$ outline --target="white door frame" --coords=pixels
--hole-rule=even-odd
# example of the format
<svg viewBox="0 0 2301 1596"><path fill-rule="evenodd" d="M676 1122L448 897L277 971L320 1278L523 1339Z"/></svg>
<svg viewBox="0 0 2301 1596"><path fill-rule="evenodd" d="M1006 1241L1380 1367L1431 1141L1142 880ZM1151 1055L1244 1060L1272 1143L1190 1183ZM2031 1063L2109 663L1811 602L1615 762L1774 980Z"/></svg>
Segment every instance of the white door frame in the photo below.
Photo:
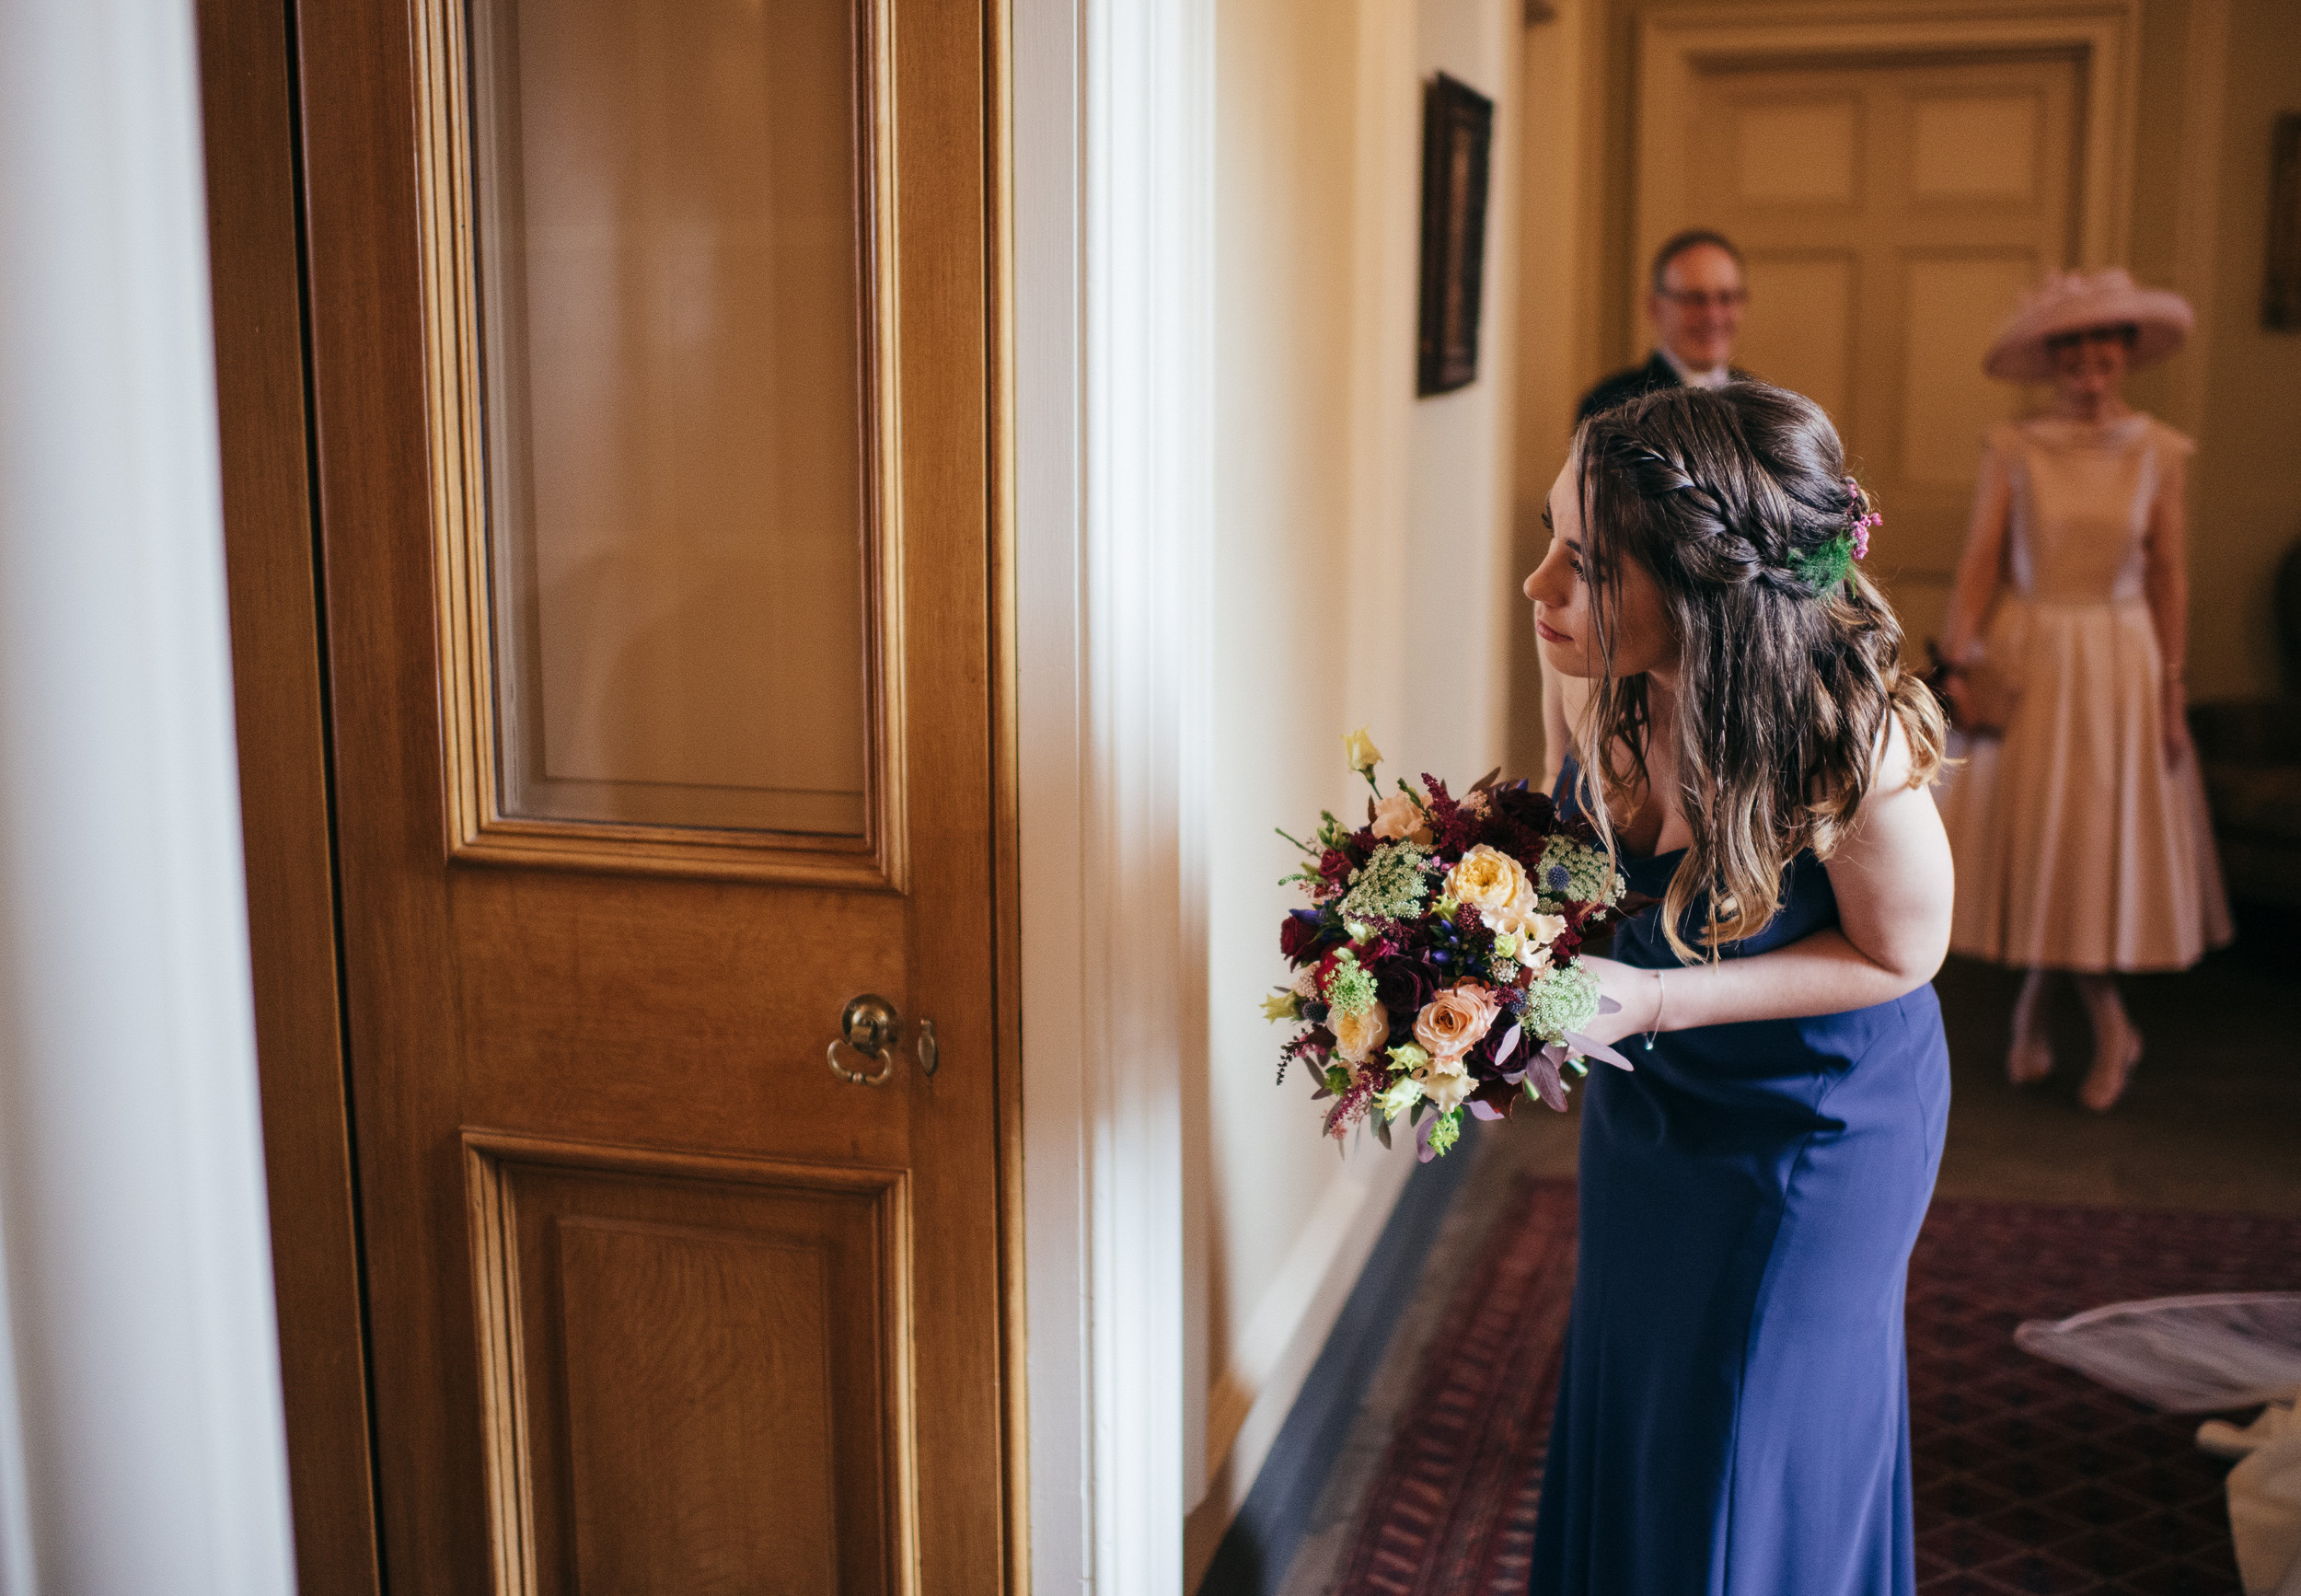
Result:
<svg viewBox="0 0 2301 1596"><path fill-rule="evenodd" d="M1214 37L1212 0L1012 0L1013 418L1024 1242L1031 1589L1043 1592L1174 1596L1183 1584L1183 1519L1204 1474L1204 1378L1189 1378L1183 1084L1191 1050L1204 1047L1203 816L1209 570Z"/></svg>
<svg viewBox="0 0 2301 1596"><path fill-rule="evenodd" d="M161 1590L193 1596L285 1596L294 1586L237 801L194 17L190 0L75 0L0 6L0 1593Z"/></svg>

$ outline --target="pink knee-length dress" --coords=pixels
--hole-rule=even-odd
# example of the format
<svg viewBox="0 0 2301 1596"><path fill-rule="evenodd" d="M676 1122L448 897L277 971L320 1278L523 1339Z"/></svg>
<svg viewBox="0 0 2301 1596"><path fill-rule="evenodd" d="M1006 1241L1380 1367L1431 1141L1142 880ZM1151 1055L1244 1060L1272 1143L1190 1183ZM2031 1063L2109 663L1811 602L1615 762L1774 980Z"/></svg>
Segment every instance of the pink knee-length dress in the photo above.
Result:
<svg viewBox="0 0 2301 1596"><path fill-rule="evenodd" d="M2194 757L2168 765L2162 724L2165 666L2145 594L2147 536L2162 495L2179 494L2192 441L2150 416L2135 413L2101 424L2048 417L1997 426L1988 434L1983 471L2004 473L2010 491L2006 579L1984 635L1985 658L2018 694L2001 737L1962 739L1968 762L1950 776L1940 803L1957 865L1952 950L2010 966L2087 972L2183 969L2231 937L2229 913Z"/></svg>

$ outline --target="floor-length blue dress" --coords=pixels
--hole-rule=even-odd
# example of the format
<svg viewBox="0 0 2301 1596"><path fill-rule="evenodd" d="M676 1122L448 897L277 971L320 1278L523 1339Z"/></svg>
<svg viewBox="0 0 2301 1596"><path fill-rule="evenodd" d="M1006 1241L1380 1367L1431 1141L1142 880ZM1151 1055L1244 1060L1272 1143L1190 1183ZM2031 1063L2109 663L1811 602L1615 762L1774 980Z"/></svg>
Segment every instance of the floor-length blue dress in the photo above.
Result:
<svg viewBox="0 0 2301 1596"><path fill-rule="evenodd" d="M1903 1302L1907 1263L1934 1186L1949 1099L1947 1045L1931 985L1890 1002L1833 1014L1679 1030L1620 1044L1635 1072L1593 1066L1580 1111L1578 1266L1533 1550L1532 1596L1912 1596L1914 1580ZM1823 865L1805 853L1789 866L1781 910L1762 932L1723 951L1729 958L1765 952L1838 923L1835 898ZM1654 907L1618 929L1613 956L1640 967L1676 967ZM1659 898L1682 855L1624 861L1631 886ZM1571 807L1578 772L1569 761L1557 790Z"/></svg>

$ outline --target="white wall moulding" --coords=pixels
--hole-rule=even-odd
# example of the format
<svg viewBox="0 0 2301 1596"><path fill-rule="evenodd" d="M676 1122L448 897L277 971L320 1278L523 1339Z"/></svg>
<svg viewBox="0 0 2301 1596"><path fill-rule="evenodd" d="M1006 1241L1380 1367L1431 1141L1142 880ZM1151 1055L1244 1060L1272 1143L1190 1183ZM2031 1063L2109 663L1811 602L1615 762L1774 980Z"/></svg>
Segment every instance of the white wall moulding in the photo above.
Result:
<svg viewBox="0 0 2301 1596"><path fill-rule="evenodd" d="M1248 1321L1239 1328L1208 1398L1208 1486L1204 1499L1194 1503L1193 1519L1206 1522L1205 1561L1244 1506L1348 1301L1416 1165L1410 1156L1393 1156L1365 1139L1351 1150L1349 1163L1296 1241ZM1319 1393L1319 1400L1338 1400L1331 1393ZM1338 1399L1355 1403L1355 1394Z"/></svg>
<svg viewBox="0 0 2301 1596"><path fill-rule="evenodd" d="M2077 57L2087 91L2079 179L2078 264L2105 264L2122 260L2127 248L2140 42L2141 0L1937 0L1884 7L1851 0L1814 0L1810 3L1658 11L1648 16L1639 29L1637 231L1630 259L1642 264L1661 241L1696 213L1682 162L1654 160L1654 153L1685 148L1687 119L1696 103L1693 79L1701 70L1732 64L1835 58L2068 52Z"/></svg>
<svg viewBox="0 0 2301 1596"><path fill-rule="evenodd" d="M1033 1589L1169 1596L1182 1586L1182 1520L1191 1480L1183 1136L1185 1083L1203 1046L1203 910L1197 885L1203 827L1207 558L1213 38L1211 0L1141 7L1114 0L1016 0L1013 17L1015 549L1031 1535Z"/></svg>
<svg viewBox="0 0 2301 1596"><path fill-rule="evenodd" d="M283 1596L293 1588L283 1436L260 1130L228 645L193 7L185 0L79 0L0 6L0 1593L168 1591L189 1596Z"/></svg>

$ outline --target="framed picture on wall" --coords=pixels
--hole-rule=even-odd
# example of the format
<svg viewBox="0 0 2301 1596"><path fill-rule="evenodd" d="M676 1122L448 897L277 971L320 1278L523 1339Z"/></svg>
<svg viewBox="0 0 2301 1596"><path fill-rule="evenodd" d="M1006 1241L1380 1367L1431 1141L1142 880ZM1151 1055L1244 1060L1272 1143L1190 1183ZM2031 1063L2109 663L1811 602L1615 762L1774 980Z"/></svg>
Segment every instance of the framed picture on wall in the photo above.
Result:
<svg viewBox="0 0 2301 1596"><path fill-rule="evenodd" d="M2274 330L2301 331L2301 114L2286 113L2277 118L2273 132L2268 252L2262 315L2265 327Z"/></svg>
<svg viewBox="0 0 2301 1596"><path fill-rule="evenodd" d="M1494 101L1441 73L1426 88L1421 237L1418 395L1428 396L1465 387L1476 378Z"/></svg>

